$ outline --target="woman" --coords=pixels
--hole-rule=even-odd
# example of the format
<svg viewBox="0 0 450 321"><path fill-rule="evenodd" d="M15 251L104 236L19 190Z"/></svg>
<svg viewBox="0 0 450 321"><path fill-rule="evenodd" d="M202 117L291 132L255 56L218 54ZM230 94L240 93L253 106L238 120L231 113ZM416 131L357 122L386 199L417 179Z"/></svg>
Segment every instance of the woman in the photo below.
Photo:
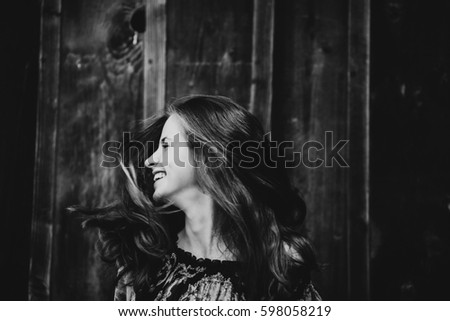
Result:
<svg viewBox="0 0 450 321"><path fill-rule="evenodd" d="M104 259L116 263L119 268L115 300L320 300L319 296L310 283L310 273L316 266L314 254L308 242L295 231L303 221L305 214L305 204L290 186L283 166L267 166L269 154L262 127L256 118L242 107L225 97L200 95L181 98L169 106L165 114L148 121L133 137L149 150L130 148L122 166L127 178L122 201L106 208L83 212L90 215L85 225L100 227L102 244L101 251Z"/></svg>

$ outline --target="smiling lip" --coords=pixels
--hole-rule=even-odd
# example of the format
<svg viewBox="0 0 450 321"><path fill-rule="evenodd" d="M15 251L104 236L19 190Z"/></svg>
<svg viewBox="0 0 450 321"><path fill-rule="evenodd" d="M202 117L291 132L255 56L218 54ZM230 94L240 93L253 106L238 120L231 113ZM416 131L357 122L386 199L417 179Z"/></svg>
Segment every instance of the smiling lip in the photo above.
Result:
<svg viewBox="0 0 450 321"><path fill-rule="evenodd" d="M152 171L152 175L154 176L158 173L161 172L166 173L166 171L161 167L158 168L160 169L156 168Z"/></svg>
<svg viewBox="0 0 450 321"><path fill-rule="evenodd" d="M165 178L163 177L161 178L160 178L153 182L154 184L159 181Z"/></svg>
<svg viewBox="0 0 450 321"><path fill-rule="evenodd" d="M155 170L153 173L153 177L158 176L156 175L160 176L162 176L152 182L155 184L158 181L164 178L167 174L164 170L160 169L162 170ZM164 175L157 175L161 173Z"/></svg>

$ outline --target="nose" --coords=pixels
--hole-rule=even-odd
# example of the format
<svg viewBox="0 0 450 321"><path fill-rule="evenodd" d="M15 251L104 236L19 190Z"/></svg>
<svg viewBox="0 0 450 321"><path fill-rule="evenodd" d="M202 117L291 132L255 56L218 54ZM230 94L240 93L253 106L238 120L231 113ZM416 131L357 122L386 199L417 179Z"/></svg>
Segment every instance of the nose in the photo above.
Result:
<svg viewBox="0 0 450 321"><path fill-rule="evenodd" d="M159 162L160 164L160 148L158 148L150 157L145 160L144 165L147 167L155 167Z"/></svg>

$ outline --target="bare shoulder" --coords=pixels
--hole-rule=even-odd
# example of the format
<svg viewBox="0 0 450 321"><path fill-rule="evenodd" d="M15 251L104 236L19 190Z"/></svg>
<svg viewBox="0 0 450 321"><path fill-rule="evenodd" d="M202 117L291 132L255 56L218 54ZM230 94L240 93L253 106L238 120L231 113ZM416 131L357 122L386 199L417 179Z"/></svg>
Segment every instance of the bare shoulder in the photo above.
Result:
<svg viewBox="0 0 450 321"><path fill-rule="evenodd" d="M303 263L304 261L303 257L301 255L294 247L286 242L283 242L284 249L288 256L295 260L295 261Z"/></svg>

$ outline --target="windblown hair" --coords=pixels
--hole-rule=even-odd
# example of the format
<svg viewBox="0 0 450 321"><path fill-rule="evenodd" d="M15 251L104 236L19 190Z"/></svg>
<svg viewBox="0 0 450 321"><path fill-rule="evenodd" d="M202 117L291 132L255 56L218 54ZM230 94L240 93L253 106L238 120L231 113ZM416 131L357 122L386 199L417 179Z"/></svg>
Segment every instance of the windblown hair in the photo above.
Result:
<svg viewBox="0 0 450 321"><path fill-rule="evenodd" d="M177 115L181 120L197 163L195 175L199 187L214 199L214 232L221 237L228 249L232 252L243 268L241 276L245 289L246 298L252 300L290 300L309 283L311 271L317 267L314 253L309 242L297 232L305 218L306 210L305 203L291 185L283 166L268 166L277 156L269 153L269 145L264 143L264 132L260 123L251 113L228 98L219 96L196 95L178 99L168 107L165 113L143 123L140 130L135 132L133 139L147 146L147 150L138 150L129 157L125 157L123 167L126 177L121 202L103 208L89 209L78 207L72 209L86 214L85 226L99 227L101 232L101 254L104 259L124 267L121 274L130 273L133 287L138 294L146 291L160 267L165 254L172 249L177 233L183 228L184 218L172 204L160 204L152 198L154 190L150 170L144 166L144 160L156 150L164 123L170 115Z"/></svg>

